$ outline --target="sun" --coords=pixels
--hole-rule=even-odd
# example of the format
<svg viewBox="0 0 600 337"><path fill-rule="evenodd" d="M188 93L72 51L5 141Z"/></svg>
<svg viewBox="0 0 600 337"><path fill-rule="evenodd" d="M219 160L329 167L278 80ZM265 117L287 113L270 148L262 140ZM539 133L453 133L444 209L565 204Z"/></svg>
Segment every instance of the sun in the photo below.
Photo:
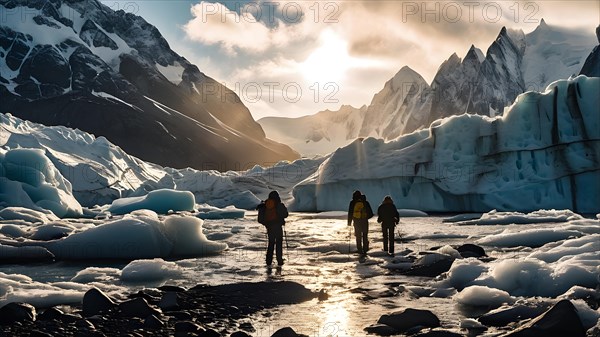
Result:
<svg viewBox="0 0 600 337"><path fill-rule="evenodd" d="M347 42L340 38L337 34L330 30L324 30L320 36L321 46L312 52L305 61L300 64L300 70L305 78L312 82L324 83L340 81L351 66L351 58L348 52L348 46Z"/></svg>

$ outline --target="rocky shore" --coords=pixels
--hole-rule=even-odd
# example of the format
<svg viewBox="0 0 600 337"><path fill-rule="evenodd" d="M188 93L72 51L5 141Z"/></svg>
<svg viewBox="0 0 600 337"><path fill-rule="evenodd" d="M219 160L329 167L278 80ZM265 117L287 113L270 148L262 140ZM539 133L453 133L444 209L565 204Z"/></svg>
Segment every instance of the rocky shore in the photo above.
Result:
<svg viewBox="0 0 600 337"><path fill-rule="evenodd" d="M203 336L207 337L230 336L237 337L250 336L255 330L248 317L256 312L282 305L299 303L316 298L318 294L295 282L283 281L275 282L239 283L215 286L201 285L188 289L171 286L165 286L155 289L146 289L130 295L128 300L117 302L98 289L92 288L86 293L80 306L68 307L52 307L39 312L31 305L26 303L9 303L0 309L0 335L5 336ZM298 336L292 328L285 328L275 332L274 337Z"/></svg>

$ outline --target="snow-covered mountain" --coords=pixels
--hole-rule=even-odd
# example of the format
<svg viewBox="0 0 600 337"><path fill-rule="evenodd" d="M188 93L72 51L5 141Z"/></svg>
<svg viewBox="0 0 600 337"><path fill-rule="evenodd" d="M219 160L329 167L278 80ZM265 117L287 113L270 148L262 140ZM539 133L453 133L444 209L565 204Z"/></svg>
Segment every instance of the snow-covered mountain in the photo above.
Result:
<svg viewBox="0 0 600 337"><path fill-rule="evenodd" d="M462 59L455 53L441 64L431 84L427 84L421 76L408 67L404 67L374 96L363 117L358 137L374 137L390 140L430 125L434 120L467 112L490 116L502 114L505 107L511 105L519 94L529 90L542 91L551 82L579 74L590 52L597 44L596 37L590 32L575 30L548 25L543 19L539 26L529 34L525 34L520 30L502 28L496 39L489 47L486 54L473 45ZM301 153L324 153L316 147L321 146L328 149L334 147L310 142L309 133L292 134L286 133L286 138L280 136L284 133L276 130L280 119L270 119L268 124L259 121L269 136L278 141L288 144ZM312 118L304 118L293 121L296 127L302 130L307 129L302 123L315 124ZM354 137L353 133L348 133L337 138L347 138L349 144ZM306 143L302 148L294 146ZM298 135L300 139L289 139Z"/></svg>
<svg viewBox="0 0 600 337"><path fill-rule="evenodd" d="M294 209L305 211L328 210L345 210L353 191L359 189L377 203L390 194L398 207L440 212L487 211L491 209L506 210L568 209L583 213L596 213L600 211L600 143L600 78L580 76L573 79L552 82L543 93L531 91L520 95L512 106L501 116L492 117L470 114L448 117L434 122L430 127L400 137L390 142L375 138L357 139L351 144L332 153L315 174L293 188Z"/></svg>
<svg viewBox="0 0 600 337"><path fill-rule="evenodd" d="M280 142L288 145L297 151L307 156L314 155L323 155L334 151L338 148L346 145L355 139L359 135L360 129L366 110L366 105L359 109L348 105L343 105L336 111L325 110L314 115L295 118L266 117L257 121L263 128L269 138L276 139Z"/></svg>
<svg viewBox="0 0 600 337"><path fill-rule="evenodd" d="M222 170L243 168L250 163L270 163L299 157L289 147L267 139L262 129L235 93L203 73L194 65L173 51L157 29L138 16L122 11L114 11L97 0L64 0L42 1L14 0L0 3L0 11L4 13L28 13L3 16L0 27L0 112L9 112L22 118L48 125L63 125L81 129L98 136L104 136L130 153L145 160L173 167L191 167Z"/></svg>

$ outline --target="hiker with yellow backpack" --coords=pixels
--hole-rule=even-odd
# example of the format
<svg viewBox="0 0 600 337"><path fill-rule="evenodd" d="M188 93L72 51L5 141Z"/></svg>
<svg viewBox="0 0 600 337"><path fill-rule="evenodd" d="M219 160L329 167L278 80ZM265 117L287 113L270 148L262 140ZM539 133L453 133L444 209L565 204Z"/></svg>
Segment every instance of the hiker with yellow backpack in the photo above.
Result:
<svg viewBox="0 0 600 337"><path fill-rule="evenodd" d="M358 190L353 193L352 199L349 205L348 216L348 227L352 224L354 225L354 229L358 253L361 257L365 257L369 248L368 234L369 226L368 220L374 215L371 207L365 196Z"/></svg>
<svg viewBox="0 0 600 337"><path fill-rule="evenodd" d="M273 191L269 193L268 199L262 202L257 206L258 214L258 222L264 225L267 229L268 241L268 246L266 256L266 265L271 266L274 250L276 255L278 266L282 266L284 264L283 255L283 242L285 219L289 215L286 206L281 201L281 199L277 191Z"/></svg>

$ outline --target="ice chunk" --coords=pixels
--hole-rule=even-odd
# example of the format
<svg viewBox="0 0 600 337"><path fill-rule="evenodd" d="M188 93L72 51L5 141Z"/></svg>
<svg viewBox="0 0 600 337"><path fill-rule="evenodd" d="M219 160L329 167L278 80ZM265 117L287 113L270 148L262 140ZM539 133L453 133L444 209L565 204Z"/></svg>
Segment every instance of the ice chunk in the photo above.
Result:
<svg viewBox="0 0 600 337"><path fill-rule="evenodd" d="M173 262L167 262L160 258L156 258L151 260L136 260L131 262L121 270L121 274L120 278L123 282L138 283L148 282L163 281L181 276L183 269Z"/></svg>
<svg viewBox="0 0 600 337"><path fill-rule="evenodd" d="M447 278L442 282L457 289L461 290L468 285L477 278L488 269L482 262L474 258L470 258L466 259L456 259L453 263L450 269L447 274Z"/></svg>
<svg viewBox="0 0 600 337"><path fill-rule="evenodd" d="M193 193L186 191L179 191L167 189L159 189L161 190L150 191L147 195L140 197L121 198L114 201L108 210L114 214L125 214L136 210L149 209L161 214L165 214L172 210L173 211L193 211L195 204L195 199Z"/></svg>
<svg viewBox="0 0 600 337"><path fill-rule="evenodd" d="M13 149L0 156L0 164L4 180L0 178L0 184L3 188L0 194L0 203L10 206L23 206L28 208L45 209L49 210L60 217L82 215L82 207L73 196L71 183L63 177L53 164L46 156L42 150L36 149Z"/></svg>
<svg viewBox="0 0 600 337"><path fill-rule="evenodd" d="M75 228L66 224L56 223L58 224L47 224L36 227L33 232L29 237L30 239L35 240L47 241L61 238L66 236L75 230Z"/></svg>
<svg viewBox="0 0 600 337"><path fill-rule="evenodd" d="M2 234L15 238L23 237L26 235L26 231L19 226L10 224L6 224L4 225L0 225L0 234Z"/></svg>
<svg viewBox="0 0 600 337"><path fill-rule="evenodd" d="M61 304L76 304L80 303L85 291L69 283L58 283L50 284L37 282L26 276L17 274L7 274L0 272L0 307L11 302L25 302L33 305L37 308L45 308Z"/></svg>
<svg viewBox="0 0 600 337"><path fill-rule="evenodd" d="M497 212L495 209L489 212L482 215L477 219L467 220L456 223L459 225L496 225L519 224L552 223L557 223L580 219L584 218L570 210L538 210L526 214L518 212Z"/></svg>
<svg viewBox="0 0 600 337"><path fill-rule="evenodd" d="M112 283L119 279L121 274L120 270L116 268L104 267L88 267L78 272L71 280L72 282L83 283L101 282L104 283Z"/></svg>
<svg viewBox="0 0 600 337"><path fill-rule="evenodd" d="M453 297L459 304L478 307L478 306L487 307L499 307L505 303L514 303L515 300L505 291L484 286L471 286L466 288Z"/></svg>
<svg viewBox="0 0 600 337"><path fill-rule="evenodd" d="M199 213L196 216L201 219L234 219L243 218L245 215L245 210L240 209L230 206L223 208L212 207L208 205L204 205L199 209Z"/></svg>
<svg viewBox="0 0 600 337"><path fill-rule="evenodd" d="M501 247L516 247L520 246L539 247L547 243L552 242L559 241L573 237L578 237L583 236L581 232L575 230L559 229L532 229L530 230L524 230L516 232L512 232L506 231L500 234L490 235L478 240L477 243L480 244Z"/></svg>
<svg viewBox="0 0 600 337"><path fill-rule="evenodd" d="M8 207L0 210L0 218L7 220L22 220L31 223L46 223L50 221L54 221L59 219L52 213L47 211L45 212L38 211L21 207Z"/></svg>
<svg viewBox="0 0 600 337"><path fill-rule="evenodd" d="M203 220L194 217L174 215L159 219L157 213L147 210L140 210L116 220L76 232L62 239L47 242L41 241L34 241L22 243L29 245L39 245L45 247L59 259L79 260L92 259L122 259L126 260L145 259L160 257L194 257L217 253L227 248L226 244L218 243L208 240L202 231Z"/></svg>

